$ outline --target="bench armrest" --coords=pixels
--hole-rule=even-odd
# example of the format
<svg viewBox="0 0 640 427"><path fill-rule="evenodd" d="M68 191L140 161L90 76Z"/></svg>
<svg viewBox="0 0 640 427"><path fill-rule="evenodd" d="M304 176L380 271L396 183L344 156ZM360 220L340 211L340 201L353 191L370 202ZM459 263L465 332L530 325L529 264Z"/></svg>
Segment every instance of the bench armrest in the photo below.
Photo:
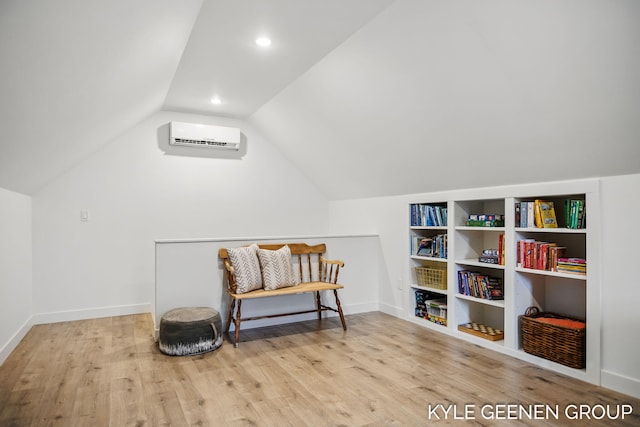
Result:
<svg viewBox="0 0 640 427"><path fill-rule="evenodd" d="M321 256L320 259L321 266L320 267L320 281L330 283L336 284L337 282L340 268L344 267L344 262L340 260L330 260L325 258Z"/></svg>
<svg viewBox="0 0 640 427"><path fill-rule="evenodd" d="M232 293L236 293L236 285L235 270L231 263L228 259L224 259L224 265L227 278L227 283L228 291Z"/></svg>

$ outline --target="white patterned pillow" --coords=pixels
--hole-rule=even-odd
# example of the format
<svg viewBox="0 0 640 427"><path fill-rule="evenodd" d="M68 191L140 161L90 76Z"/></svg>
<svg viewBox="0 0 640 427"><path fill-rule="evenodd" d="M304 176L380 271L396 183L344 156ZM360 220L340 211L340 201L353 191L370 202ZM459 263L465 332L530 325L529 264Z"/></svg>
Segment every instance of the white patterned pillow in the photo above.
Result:
<svg viewBox="0 0 640 427"><path fill-rule="evenodd" d="M227 249L228 256L235 271L236 285L236 289L235 293L239 294L262 288L262 278L259 261L257 256L258 246L254 244L246 247L232 248Z"/></svg>
<svg viewBox="0 0 640 427"><path fill-rule="evenodd" d="M276 251L272 250L258 249L258 255L262 269L264 290L273 290L285 287L296 286L299 282L295 275L292 263L290 248L286 245Z"/></svg>

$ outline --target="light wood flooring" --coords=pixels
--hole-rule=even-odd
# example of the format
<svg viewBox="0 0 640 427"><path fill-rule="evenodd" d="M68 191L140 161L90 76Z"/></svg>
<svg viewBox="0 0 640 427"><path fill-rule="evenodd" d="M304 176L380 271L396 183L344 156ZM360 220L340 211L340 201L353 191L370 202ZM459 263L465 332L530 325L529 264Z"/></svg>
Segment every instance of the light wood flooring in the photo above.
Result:
<svg viewBox="0 0 640 427"><path fill-rule="evenodd" d="M516 425L569 425L640 426L640 404L639 400L538 368L529 364L381 313L374 312L347 316L348 331L344 332L337 318L243 331L243 340L237 350L227 341L219 350L198 356L172 357L161 354L154 339L151 315L126 316L35 326L0 368L0 426L339 426ZM559 418L496 421L487 418L504 404L559 406ZM570 420L563 411L569 404L602 405L613 411L619 405L631 405L634 411L623 420ZM455 420L451 412L446 420L441 409L429 415L428 409L438 404L455 405L458 417L463 417L465 405L474 410L474 419ZM493 409L481 413L484 404Z"/></svg>

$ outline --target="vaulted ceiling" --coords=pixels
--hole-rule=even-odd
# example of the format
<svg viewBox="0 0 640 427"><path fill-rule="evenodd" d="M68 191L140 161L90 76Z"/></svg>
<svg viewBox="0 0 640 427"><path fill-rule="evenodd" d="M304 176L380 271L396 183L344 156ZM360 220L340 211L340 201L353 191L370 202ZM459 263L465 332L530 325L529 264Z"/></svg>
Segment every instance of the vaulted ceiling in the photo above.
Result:
<svg viewBox="0 0 640 427"><path fill-rule="evenodd" d="M0 4L0 149L0 186L29 195L139 121L161 109L240 118L252 123L332 200L640 172L640 2L633 0L319 0L117 0L88 2L80 0L3 0ZM262 34L273 39L270 47L262 50L252 42ZM209 102L213 96L221 97L220 106Z"/></svg>

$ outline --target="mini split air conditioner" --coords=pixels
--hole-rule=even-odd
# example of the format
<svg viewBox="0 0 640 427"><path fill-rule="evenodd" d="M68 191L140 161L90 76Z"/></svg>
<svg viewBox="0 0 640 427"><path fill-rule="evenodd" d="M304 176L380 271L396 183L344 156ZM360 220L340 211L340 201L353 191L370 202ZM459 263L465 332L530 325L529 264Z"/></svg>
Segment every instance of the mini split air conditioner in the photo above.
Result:
<svg viewBox="0 0 640 427"><path fill-rule="evenodd" d="M177 145L195 147L200 147L231 150L239 150L240 142L240 129L229 127L205 125L179 122L170 122L170 145Z"/></svg>

